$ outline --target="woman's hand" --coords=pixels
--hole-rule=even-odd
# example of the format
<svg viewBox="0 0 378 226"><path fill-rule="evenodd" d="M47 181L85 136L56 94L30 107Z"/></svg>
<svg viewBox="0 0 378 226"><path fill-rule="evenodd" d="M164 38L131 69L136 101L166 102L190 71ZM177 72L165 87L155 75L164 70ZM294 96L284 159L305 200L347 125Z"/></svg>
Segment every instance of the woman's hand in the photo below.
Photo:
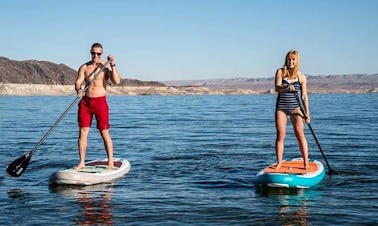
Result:
<svg viewBox="0 0 378 226"><path fill-rule="evenodd" d="M306 115L305 120L306 123L309 124L310 124L311 120L310 115Z"/></svg>

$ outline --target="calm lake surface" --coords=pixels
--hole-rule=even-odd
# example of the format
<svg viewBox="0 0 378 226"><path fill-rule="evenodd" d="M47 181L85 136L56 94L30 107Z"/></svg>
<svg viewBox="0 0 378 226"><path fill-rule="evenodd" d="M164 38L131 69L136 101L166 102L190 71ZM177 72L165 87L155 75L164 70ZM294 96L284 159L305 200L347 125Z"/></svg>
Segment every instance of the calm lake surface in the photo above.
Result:
<svg viewBox="0 0 378 226"><path fill-rule="evenodd" d="M26 172L19 179L8 176L5 169L8 164L32 149L76 97L0 97L0 124L1 128L0 165L0 225L227 225L372 225L378 223L378 149L378 94L348 95L344 94L310 95L312 126L331 166L339 174L328 177L316 187L305 190L257 190L252 181L258 171L275 161L274 142L275 138L274 115L275 95L229 96L144 96L108 97L111 113L111 132L115 148L115 157L127 158L132 166L129 174L111 183L84 187L49 186L48 178L54 171L75 166L78 161L76 142L78 131L76 120L76 105L34 154ZM90 135L87 160L105 158L105 152L94 122ZM301 156L289 123L284 155L286 159ZM324 161L307 126L306 133L310 151L310 158Z"/></svg>

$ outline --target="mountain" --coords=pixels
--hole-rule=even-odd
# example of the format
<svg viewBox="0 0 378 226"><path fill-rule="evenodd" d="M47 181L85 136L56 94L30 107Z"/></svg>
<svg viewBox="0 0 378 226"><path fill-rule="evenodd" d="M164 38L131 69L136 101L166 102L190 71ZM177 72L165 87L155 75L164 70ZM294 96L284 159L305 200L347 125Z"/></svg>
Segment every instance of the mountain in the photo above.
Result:
<svg viewBox="0 0 378 226"><path fill-rule="evenodd" d="M17 61L8 59L4 57L0 57L0 83L28 84L38 84L61 85L74 84L76 76L76 71L63 64L55 64L50 62L44 61L29 60L25 61Z"/></svg>
<svg viewBox="0 0 378 226"><path fill-rule="evenodd" d="M0 57L0 83L9 84L33 84L56 85L73 85L75 81L77 75L77 71L71 68L64 64L56 64L51 62L45 61L30 60L22 61L17 61L8 59L4 57ZM151 86L158 87L165 86L165 84L153 81L142 81L135 79L122 79L120 86Z"/></svg>

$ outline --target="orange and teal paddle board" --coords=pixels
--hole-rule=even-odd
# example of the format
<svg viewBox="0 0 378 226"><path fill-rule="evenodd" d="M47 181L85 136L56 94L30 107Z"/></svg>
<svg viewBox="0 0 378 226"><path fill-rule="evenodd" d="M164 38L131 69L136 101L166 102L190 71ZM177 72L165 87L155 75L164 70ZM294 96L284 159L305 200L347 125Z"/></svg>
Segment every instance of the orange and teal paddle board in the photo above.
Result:
<svg viewBox="0 0 378 226"><path fill-rule="evenodd" d="M325 176L325 168L322 163L316 160L314 161L310 161L308 169L304 169L303 161L300 157L289 161L284 161L279 169L276 168L274 163L257 173L254 182L258 187L275 187L298 188L308 188L316 185L322 181Z"/></svg>

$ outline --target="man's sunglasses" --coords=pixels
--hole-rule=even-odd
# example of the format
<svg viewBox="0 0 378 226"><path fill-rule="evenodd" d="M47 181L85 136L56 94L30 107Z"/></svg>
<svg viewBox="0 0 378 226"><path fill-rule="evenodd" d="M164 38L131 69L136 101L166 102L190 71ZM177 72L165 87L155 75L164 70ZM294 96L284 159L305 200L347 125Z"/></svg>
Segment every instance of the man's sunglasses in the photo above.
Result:
<svg viewBox="0 0 378 226"><path fill-rule="evenodd" d="M91 55L95 55L100 56L103 54L98 52L93 52L92 50Z"/></svg>

